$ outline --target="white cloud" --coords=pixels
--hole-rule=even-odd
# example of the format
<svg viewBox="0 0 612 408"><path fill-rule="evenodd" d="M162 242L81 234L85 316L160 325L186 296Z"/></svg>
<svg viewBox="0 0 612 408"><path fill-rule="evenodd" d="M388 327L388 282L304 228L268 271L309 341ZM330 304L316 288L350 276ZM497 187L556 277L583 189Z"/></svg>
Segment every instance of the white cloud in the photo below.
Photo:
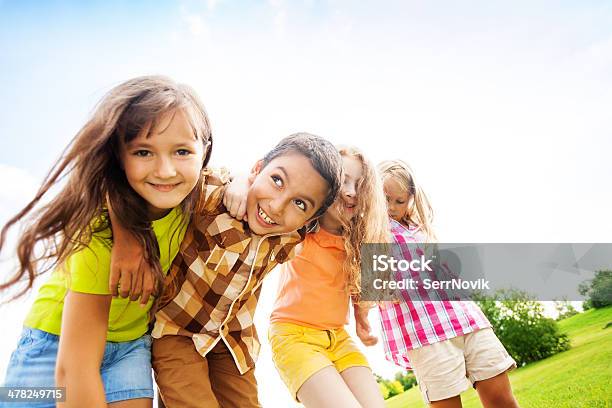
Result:
<svg viewBox="0 0 612 408"><path fill-rule="evenodd" d="M40 181L34 177L25 170L4 164L0 164L0 174L2 175L3 187L0 191L0 222L3 222L12 216L33 198L40 185Z"/></svg>
<svg viewBox="0 0 612 408"><path fill-rule="evenodd" d="M584 52L580 52L576 55L575 60L581 62L587 74L594 75L604 75L609 78L610 72L612 68L612 36L596 42L587 47Z"/></svg>
<svg viewBox="0 0 612 408"><path fill-rule="evenodd" d="M282 35L284 34L286 30L287 16L287 11L285 10L280 10L275 13L273 23L276 31L278 35Z"/></svg>
<svg viewBox="0 0 612 408"><path fill-rule="evenodd" d="M206 31L203 19L200 15L194 14L188 14L183 17L186 22L187 22L189 30L194 36L198 37L203 35Z"/></svg>
<svg viewBox="0 0 612 408"><path fill-rule="evenodd" d="M0 225L4 225L7 220L18 212L28 201L32 199L38 188L40 182L25 170L0 163L0 172L3 182L3 187L0 191ZM5 326L3 334L0 338L0 385L4 377L10 354L15 347L21 330L22 322L32 300L31 294L8 304L0 304L0 313ZM14 249L18 235L18 224L8 236L0 257L0 280L4 281L9 276L14 273L16 265L14 257ZM0 296L0 302L6 301L5 297ZM7 295L6 291L3 295Z"/></svg>
<svg viewBox="0 0 612 408"><path fill-rule="evenodd" d="M3 179L3 187L0 191L0 200L11 199L14 195L21 196L26 194L30 194L38 187L39 181L25 170L20 168L4 164L0 164L0 173Z"/></svg>
<svg viewBox="0 0 612 408"><path fill-rule="evenodd" d="M219 3L220 5L221 1L222 0L207 0L207 9L212 12L213 11L215 10Z"/></svg>

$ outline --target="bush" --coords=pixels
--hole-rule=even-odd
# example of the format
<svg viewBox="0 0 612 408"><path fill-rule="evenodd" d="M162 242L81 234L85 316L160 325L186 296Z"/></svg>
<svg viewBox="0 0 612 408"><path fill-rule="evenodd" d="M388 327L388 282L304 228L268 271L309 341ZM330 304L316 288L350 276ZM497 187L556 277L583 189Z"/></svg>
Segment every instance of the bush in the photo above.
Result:
<svg viewBox="0 0 612 408"><path fill-rule="evenodd" d="M387 399L404 392L404 388L402 383L398 380L387 380L378 375L375 374L375 377L382 395L384 399Z"/></svg>
<svg viewBox="0 0 612 408"><path fill-rule="evenodd" d="M571 302L566 300L560 301L555 301L555 308L558 312L558 316L556 320L559 321L575 315L579 313L574 307Z"/></svg>
<svg viewBox="0 0 612 408"><path fill-rule="evenodd" d="M502 290L496 292L494 297L480 296L476 299L482 310L489 320L493 327L497 336L506 348L508 352L515 360L519 366L540 360L570 348L570 344L567 335L560 332L555 321L544 316L542 304L531 298L524 292L513 290Z"/></svg>
<svg viewBox="0 0 612 408"><path fill-rule="evenodd" d="M579 293L587 298L583 305L585 310L592 308L601 308L612 305L612 270L603 270L595 272L595 275L593 279L583 282L579 287Z"/></svg>
<svg viewBox="0 0 612 408"><path fill-rule="evenodd" d="M385 400L389 398L389 390L386 386L386 385L380 382L378 382L378 386L381 393L381 394Z"/></svg>
<svg viewBox="0 0 612 408"><path fill-rule="evenodd" d="M416 378L414 374L409 371L405 371L407 372L397 372L395 376L395 380L400 382L402 386L404 391L405 391L411 388L417 384Z"/></svg>
<svg viewBox="0 0 612 408"><path fill-rule="evenodd" d="M399 381L395 380L393 381L389 381L387 385L387 386L389 390L389 397L392 397L396 395L400 394L404 392L404 389L402 385Z"/></svg>

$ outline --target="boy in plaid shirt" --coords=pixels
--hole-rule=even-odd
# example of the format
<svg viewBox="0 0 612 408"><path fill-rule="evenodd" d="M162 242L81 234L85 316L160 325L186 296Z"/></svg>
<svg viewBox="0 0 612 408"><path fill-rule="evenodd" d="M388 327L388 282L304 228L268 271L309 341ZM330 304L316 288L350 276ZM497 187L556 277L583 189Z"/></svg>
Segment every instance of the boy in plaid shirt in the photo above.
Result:
<svg viewBox="0 0 612 408"><path fill-rule="evenodd" d="M231 217L222 200L228 178L207 172L202 187L199 207L193 215L177 256L174 260L166 279L160 308L157 312L152 334L154 339L152 348L153 366L163 402L168 407L259 407L256 381L253 369L260 347L253 319L263 279L276 265L291 258L295 247L305 237L304 224L324 212L334 200L340 185L342 161L335 147L324 139L305 133L299 133L285 138L261 160L256 163L250 174L246 206L247 221L242 222ZM134 258L125 242L123 246L114 245L113 252L123 251L122 259ZM120 228L115 225L113 232L121 234Z"/></svg>

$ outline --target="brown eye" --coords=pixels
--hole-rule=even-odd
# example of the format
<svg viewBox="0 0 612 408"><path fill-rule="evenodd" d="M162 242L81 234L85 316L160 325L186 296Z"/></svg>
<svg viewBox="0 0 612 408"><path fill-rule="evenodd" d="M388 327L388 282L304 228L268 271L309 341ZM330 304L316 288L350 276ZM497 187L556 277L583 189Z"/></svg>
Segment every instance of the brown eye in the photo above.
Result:
<svg viewBox="0 0 612 408"><path fill-rule="evenodd" d="M147 157L151 155L152 154L150 151L144 150L138 150L134 152L133 151L133 155L137 156L138 157Z"/></svg>
<svg viewBox="0 0 612 408"><path fill-rule="evenodd" d="M304 201L300 199L296 199L294 202L302 211L306 211L306 207L307 207L305 202Z"/></svg>
<svg viewBox="0 0 612 408"><path fill-rule="evenodd" d="M271 178L275 184L279 187L282 187L283 183L281 178L275 175L274 174Z"/></svg>

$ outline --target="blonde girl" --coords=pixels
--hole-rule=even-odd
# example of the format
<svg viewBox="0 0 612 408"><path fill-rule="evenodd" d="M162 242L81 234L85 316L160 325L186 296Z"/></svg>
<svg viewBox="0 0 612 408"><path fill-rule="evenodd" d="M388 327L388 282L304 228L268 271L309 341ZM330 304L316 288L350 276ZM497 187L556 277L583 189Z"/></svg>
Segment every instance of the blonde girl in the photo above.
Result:
<svg viewBox="0 0 612 408"><path fill-rule="evenodd" d="M414 234L430 242L435 241L436 237L432 226L434 215L433 209L426 194L419 184L415 181L415 177L414 173L408 164L401 160L388 160L380 163L378 169L383 181L383 186L387 202L389 217L410 230ZM419 241L423 240L419 237Z"/></svg>
<svg viewBox="0 0 612 408"><path fill-rule="evenodd" d="M209 160L212 144L209 122L203 106L192 89L159 75L131 79L115 87L105 96L56 164L31 202L2 228L0 249L4 248L7 231L24 217L30 216L17 245L18 271L0 289L6 289L27 279L27 285L20 293L28 290L36 276L48 269L54 269L48 281L42 286L25 321L22 335L9 363L5 386L15 388L65 386L64 400L57 405L65 407L151 407L153 395L150 355L151 337L146 334L150 315L156 308L157 300L150 300L144 308L128 299L113 298L109 290L110 255L113 239L107 202L111 204L118 219L144 245L147 262L155 273L155 294L160 294L164 275L177 252L188 220L198 200L202 169ZM61 189L55 197L34 212L35 206L56 186ZM39 404L29 400L24 406L55 407L55 400L49 399ZM16 407L21 405L12 401L5 406Z"/></svg>
<svg viewBox="0 0 612 408"><path fill-rule="evenodd" d="M483 405L488 408L514 408L518 405L512 393L507 373L516 364L492 331L490 324L478 306L474 302L441 300L432 294L414 290L401 292L400 302L383 302L379 307L386 358L404 369L413 369L425 402L436 408L461 408L460 394L472 386L476 388ZM414 173L405 162L397 160L383 162L379 165L391 219L391 231L396 243L401 244L435 241L435 235L432 228L433 216L432 208L422 188L416 183ZM358 333L370 332L366 319L357 318ZM402 256L409 260L416 256L408 246L402 244ZM369 333L359 337L371 342ZM364 320L366 327L358 329Z"/></svg>

